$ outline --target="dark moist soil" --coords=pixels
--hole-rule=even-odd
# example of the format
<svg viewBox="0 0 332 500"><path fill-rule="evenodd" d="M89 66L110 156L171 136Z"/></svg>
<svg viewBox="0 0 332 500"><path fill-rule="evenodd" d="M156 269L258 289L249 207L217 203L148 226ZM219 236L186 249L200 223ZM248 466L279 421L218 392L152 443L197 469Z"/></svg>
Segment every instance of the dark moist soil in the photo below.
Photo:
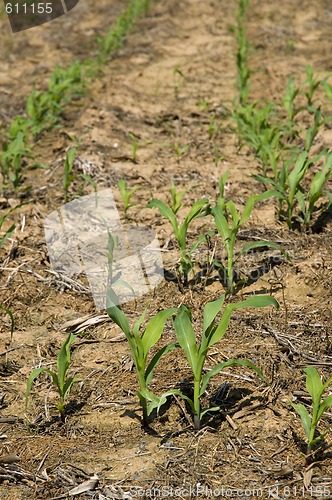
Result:
<svg viewBox="0 0 332 500"><path fill-rule="evenodd" d="M145 205L153 196L168 201L171 178L179 189L186 189L185 208L199 198L216 199L218 179L226 170L231 174L226 195L240 206L252 193L261 192L261 187L252 177L259 163L245 146L241 150L228 113L236 96L236 43L234 32L236 1L163 0L156 2L127 38L127 42L90 85L86 97L67 109L61 127L43 135L33 149L48 169L25 169L23 183L17 191L6 190L0 200L3 211L23 200L28 202L13 214L3 230L14 221L18 227L1 252L0 303L15 314L15 332L11 343L9 317L1 313L0 338L0 497L12 500L67 498L68 491L95 475L98 479L96 491L79 494L77 498L113 498L156 497L163 487L163 495L230 498L246 490L246 498L332 498L332 468L329 433L312 469L305 471L305 434L290 401L309 402L302 367L315 364L324 378L331 376L331 223L327 217L319 233L304 235L276 222L275 207L270 201L259 204L241 235L241 244L261 238L277 242L292 257L287 262L278 251L253 252L239 262L238 273L257 277L236 293L235 301L260 293L272 294L281 304L277 313L270 308L234 312L225 338L210 350L206 369L229 358L245 358L257 364L271 384L266 386L249 368L229 368L212 379L202 404L221 404L221 412L205 418L201 431L194 433L189 411L180 399L172 399L168 408L144 431L136 393L137 380L128 346L117 326L107 320L84 328L84 336L72 345L72 370L80 379L69 396L66 423L62 425L56 412L56 395L47 376L40 376L31 393L29 408L25 412L25 391L28 374L37 366L54 366L58 351L69 330L68 322L77 320L77 329L87 319L103 315L95 307L83 275L67 286L50 269L44 237L44 219L51 211L64 205L61 168L73 135L79 142L74 180L69 191L69 199L94 192L77 174L88 173L101 189L111 187L118 202L117 181L124 176L129 186L143 185L134 195L139 204L128 212L137 225L152 226L158 234L168 275L175 272L179 256L169 225ZM331 71L331 7L327 0L262 2L251 1L246 22L251 45L252 99L280 99L290 75L304 81L306 63L324 75ZM33 87L44 88L54 66L96 54L95 36L103 34L127 3L83 0L70 14L43 26L12 35L4 15L1 19L0 121L4 128L17 113L23 113L25 99ZM123 306L132 322L148 307L149 318L159 310L184 303L191 307L198 337L204 303L218 298L226 290L215 273L212 278L181 291L176 281L165 280L151 293ZM190 392L192 379L186 358L177 350L168 354L154 373L153 388L157 394L177 386ZM331 146L331 131L327 125L315 142L317 149ZM191 241L212 222L201 219L190 231ZM319 426L322 431L331 427L332 415L327 411ZM167 322L163 341L175 340L172 325ZM134 159L130 133L138 137L139 147ZM208 251L203 249L196 254L196 271ZM214 251L222 257L223 250L218 243ZM216 162L214 151L217 146L221 159ZM9 464L8 454L17 456Z"/></svg>

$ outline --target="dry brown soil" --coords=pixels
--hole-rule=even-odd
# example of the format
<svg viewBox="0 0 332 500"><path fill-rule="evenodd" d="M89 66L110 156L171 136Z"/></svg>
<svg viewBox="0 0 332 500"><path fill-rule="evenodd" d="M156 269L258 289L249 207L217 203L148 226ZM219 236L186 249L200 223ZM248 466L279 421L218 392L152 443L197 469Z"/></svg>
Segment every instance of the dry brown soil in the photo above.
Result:
<svg viewBox="0 0 332 500"><path fill-rule="evenodd" d="M55 407L56 395L46 375L39 378L32 391L29 407L25 410L26 379L34 366L54 366L58 350L67 333L65 323L77 319L80 326L86 316L100 316L86 287L85 276L78 276L75 285L61 282L60 277L50 273L43 229L44 217L64 203L61 171L66 150L72 145L71 136L80 140L75 173L89 173L100 188L111 187L119 201L117 181L124 176L129 186L143 185L134 197L139 204L129 212L137 225L150 225L157 230L163 249L164 265L170 271L176 268L179 255L168 224L145 205L153 195L169 201L169 188L172 177L179 189L186 188L185 207L201 197L216 200L218 179L226 170L231 173L226 195L240 206L249 195L263 190L252 177L259 164L247 148L238 149L238 139L228 113L236 96L236 42L233 30L237 3L220 0L158 0L128 36L126 44L88 85L88 95L66 111L61 127L43 135L33 150L48 169L25 169L23 183L17 191L5 190L1 199L1 211L22 201L28 202L11 216L17 227L1 254L0 303L15 314L15 332L11 343L9 318L1 313L0 344L0 497L9 500L67 498L68 491L96 474L98 478L97 488L76 498L133 498L139 493L149 499L158 495L147 489L164 487L164 493L182 498L206 488L198 497L207 498L211 489L218 498L230 498L245 489L249 498L332 498L332 467L329 434L315 459L309 489L303 488L310 476L304 465L305 433L289 401L308 402L302 368L313 363L326 378L331 375L331 224L327 221L321 233L301 234L277 222L273 202L260 203L241 235L242 243L261 237L279 243L291 256L290 262L280 258L277 266L267 265L278 252L254 252L241 261L240 270L247 275L266 264L260 279L238 291L235 301L255 293L271 293L280 303L280 309L247 310L234 313L224 340L213 346L208 356L207 368L232 356L255 361L272 385L263 384L250 369L230 368L213 378L204 399L205 404L218 395L221 412L206 419L200 432L194 432L189 411L179 399L173 399L164 413L153 421L148 432L141 427L141 414L136 394L137 381L128 346L113 323L105 321L88 327L72 347L72 369L80 379L69 396L66 423L62 426ZM125 5L125 1L83 0L70 14L41 27L12 35L5 17L0 18L0 122L5 127L17 113L23 113L25 99L33 87L44 88L54 65L92 56L96 52L95 35L104 33ZM251 0L246 23L251 44L252 98L280 99L290 74L303 81L307 62L325 75L332 70L331 53L332 10L329 1L283 0L263 3ZM165 281L151 294L123 307L132 322L149 306L149 316L161 309L184 303L191 307L198 336L203 304L222 295L225 286L216 278L181 291L176 281ZM155 372L154 389L158 393L179 385L190 390L191 374L184 357L178 349L167 356ZM93 191L77 177L70 187L70 199ZM316 144L330 146L331 133L327 125ZM192 242L202 227L212 226L207 218L190 231ZM138 137L139 145L135 162L129 133ZM332 414L327 412L320 425L321 430L332 426ZM174 339L173 326L168 322L164 336L167 341ZM20 460L8 465L6 455L13 454ZM218 127L209 139L208 129L214 121ZM218 148L221 158L216 164L213 146ZM207 250L196 253L197 266ZM222 255L220 243L215 250Z"/></svg>

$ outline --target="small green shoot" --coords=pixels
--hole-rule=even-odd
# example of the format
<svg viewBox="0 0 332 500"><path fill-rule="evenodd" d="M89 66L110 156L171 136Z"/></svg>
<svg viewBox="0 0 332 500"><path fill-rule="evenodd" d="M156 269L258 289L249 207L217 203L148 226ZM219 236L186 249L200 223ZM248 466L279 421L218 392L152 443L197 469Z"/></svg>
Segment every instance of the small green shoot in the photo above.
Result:
<svg viewBox="0 0 332 500"><path fill-rule="evenodd" d="M68 192L70 185L74 179L73 170L74 163L77 150L77 148L73 146L66 154L64 166L63 187L64 196L65 204L68 200Z"/></svg>
<svg viewBox="0 0 332 500"><path fill-rule="evenodd" d="M70 334L62 345L57 358L57 372L51 370L43 367L40 367L32 371L28 379L26 393L26 408L28 404L28 399L35 379L42 373L48 373L52 378L53 383L58 392L60 401L56 406L57 410L59 411L62 423L65 423L65 403L68 396L74 383L80 380L75 377L67 377L68 371L70 367L71 360L70 351L70 347L77 337L76 335Z"/></svg>
<svg viewBox="0 0 332 500"><path fill-rule="evenodd" d="M306 407L302 404L292 404L293 407L297 412L300 415L304 430L308 440L307 445L307 452L306 461L309 466L310 456L316 444L324 438L328 431L328 430L321 433L317 430L318 423L323 415L332 405L332 393L323 399L324 392L331 383L332 381L332 376L324 384L314 366L309 366L303 370L306 375L306 388L312 399L312 414L311 417Z"/></svg>
<svg viewBox="0 0 332 500"><path fill-rule="evenodd" d="M232 311L243 308L252 307L266 307L272 305L278 309L278 303L274 298L267 296L253 296L241 302L229 304L225 307L220 321L216 323L216 318L224 303L225 297L223 296L215 301L207 303L204 308L203 317L203 329L201 341L198 346L195 333L192 323L191 312L185 305L181 306L174 320L174 325L178 341L185 354L193 374L194 380L194 394L192 398L175 389L169 391L159 397L146 390L144 393L147 398L151 400L151 406L159 409L166 401L168 396L177 395L181 397L189 404L193 414L194 426L195 430L199 430L201 426L201 422L202 418L207 412L219 410L219 407L201 409L201 399L205 392L211 377L218 374L225 368L231 366L244 366L253 369L264 381L264 376L259 368L249 361L236 359L232 359L215 365L212 369L204 371L204 365L210 348L224 337L230 321Z"/></svg>
<svg viewBox="0 0 332 500"><path fill-rule="evenodd" d="M137 205L137 202L131 202L131 199L134 193L140 189L142 189L141 185L134 186L132 190L128 190L126 182L123 178L118 181L118 186L121 198L123 203L123 207L125 219L129 218L128 217L128 213L129 209Z"/></svg>
<svg viewBox="0 0 332 500"><path fill-rule="evenodd" d="M11 181L14 188L18 187L21 181L21 175L23 159L25 157L32 157L31 149L26 146L24 136L20 130L13 141L5 142L3 144L3 150L0 154L0 168L3 178L3 182Z"/></svg>
<svg viewBox="0 0 332 500"><path fill-rule="evenodd" d="M170 207L160 200L156 199L152 199L148 204L148 208L157 208L162 216L169 220L171 225L180 250L180 256L179 273L183 278L183 285L188 287L188 276L193 267L192 255L199 245L205 241L206 241L206 234L202 235L190 248L187 248L187 235L189 226L193 220L209 214L209 203L206 199L195 201L181 225L181 223L177 217L177 213L181 205L181 199L183 195L183 192L176 194L173 185L171 187L172 203Z"/></svg>
<svg viewBox="0 0 332 500"><path fill-rule="evenodd" d="M152 358L148 364L147 359L153 346L157 343L161 336L166 322L178 309L172 308L158 312L145 326L140 334L141 326L145 319L146 315L146 309L132 327L130 325L118 302L118 298L114 291L110 288L107 294L107 302L106 306L107 312L110 317L121 329L125 335L130 347L136 370L139 383L138 397L143 411L143 424L146 428L149 422L148 418L153 409L147 403L145 393L148 389L148 385L152 378L154 370L163 355L176 347L176 344L169 344L162 347Z"/></svg>
<svg viewBox="0 0 332 500"><path fill-rule="evenodd" d="M219 196L217 204L211 211L214 218L215 224L227 254L226 279L228 293L233 293L235 285L235 274L234 269L236 261L235 248L238 233L242 225L247 222L257 201L262 201L278 194L273 190L257 195L253 195L248 199L242 212L236 208L233 201L226 202L223 196ZM242 255L250 251L255 248L263 247L267 247L279 250L279 246L269 241L261 240L246 245L241 249L238 255ZM219 191L223 195L224 191L224 184L227 178L224 175L220 180ZM224 270L224 266L216 260L215 265Z"/></svg>

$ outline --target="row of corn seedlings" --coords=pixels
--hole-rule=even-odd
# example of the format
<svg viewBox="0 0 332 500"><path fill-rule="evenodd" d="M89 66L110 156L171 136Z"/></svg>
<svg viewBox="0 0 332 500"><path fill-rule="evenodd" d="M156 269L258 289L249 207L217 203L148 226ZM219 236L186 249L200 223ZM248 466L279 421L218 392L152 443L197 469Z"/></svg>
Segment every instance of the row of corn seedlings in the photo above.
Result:
<svg viewBox="0 0 332 500"><path fill-rule="evenodd" d="M332 87L329 81L330 75L323 77L316 75L310 65L306 65L306 78L299 84L293 77L289 78L281 102L249 101L250 79L251 72L248 64L250 44L245 35L245 16L250 0L239 0L238 5L236 35L238 46L237 52L238 86L239 95L233 110L233 117L236 124L241 146L242 141L249 145L260 163L260 173L253 176L266 188L272 188L278 203L277 211L279 219L285 221L290 230L298 225L307 232L312 227L314 216L316 220L332 206L332 194L326 187L327 182L332 173L332 150L324 149L313 155L311 151L317 136L331 120L331 116L323 113L322 106L326 105L326 97L328 102L332 103ZM313 451L316 445L321 442L328 431L318 432L317 425L324 414L332 405L332 395L324 397L324 393L332 381L332 376L324 384L315 367L309 366L304 369L306 376L306 387L312 401L311 415L304 404L291 404L300 416L307 439L306 465L310 466ZM322 89L325 101L321 102L320 98ZM304 121L305 127L301 126Z"/></svg>
<svg viewBox="0 0 332 500"><path fill-rule="evenodd" d="M281 101L268 102L261 100L249 102L250 74L248 63L248 51L249 43L245 37L244 16L249 4L247 0L239 0L239 4L236 29L238 46L237 64L239 97L234 106L233 114L240 140L248 144L259 161L261 171L254 177L267 189L271 188L277 191L278 204L277 211L279 219L285 221L290 229L300 226L305 231L309 231L313 224L332 204L332 195L326 188L326 184L332 172L332 162L331 151L323 149L318 153L312 154L312 147L317 136L331 120L331 116L323 113L322 108L327 100L332 101L332 88L329 82L329 76L322 77L315 75L311 66L306 65L306 77L302 83L298 83L294 78L290 77ZM325 101L320 99L321 90L325 96ZM300 125L306 123L305 127Z"/></svg>
<svg viewBox="0 0 332 500"><path fill-rule="evenodd" d="M22 169L25 165L28 158L33 158L32 146L33 141L37 140L43 132L57 126L60 122L64 111L64 107L75 100L80 99L84 94L86 86L86 80L95 76L104 62L123 44L126 35L132 27L139 16L143 14L149 7L151 0L130 0L129 5L117 19L114 26L102 37L98 37L97 42L99 50L99 57L82 61L74 61L66 68L55 67L46 91L34 89L28 97L25 106L25 114L15 117L5 133L2 142L2 150L0 154L0 171L2 175L3 188L9 184L17 188L22 180Z"/></svg>

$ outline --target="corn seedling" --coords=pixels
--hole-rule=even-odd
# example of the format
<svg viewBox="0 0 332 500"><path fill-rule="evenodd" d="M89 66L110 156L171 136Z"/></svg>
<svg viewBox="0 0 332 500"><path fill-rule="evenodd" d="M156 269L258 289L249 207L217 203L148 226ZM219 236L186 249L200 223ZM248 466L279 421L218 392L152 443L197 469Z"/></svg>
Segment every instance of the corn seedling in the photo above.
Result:
<svg viewBox="0 0 332 500"><path fill-rule="evenodd" d="M305 150L304 152L297 153L297 159L296 157L284 162L278 172L276 180L258 175L254 177L258 180L273 187L279 202L279 207L278 212L279 218L285 220L289 228L293 227L296 207L299 205L302 212L295 218L308 230L310 226L313 214L327 210L332 201L331 193L323 189L332 172L332 152L328 152L324 151L316 157L311 159L308 158L308 154ZM305 178L310 167L324 155L326 155L324 165L320 171L316 173L310 184L309 191L302 187L301 183ZM328 198L328 202L319 209L316 204L323 194Z"/></svg>
<svg viewBox="0 0 332 500"><path fill-rule="evenodd" d="M54 385L58 392L60 400L56 407L60 414L61 420L65 424L65 403L72 387L75 382L79 381L79 379L75 377L67 377L68 371L70 367L71 360L70 353L70 347L77 337L76 335L70 334L62 345L57 358L57 372L51 370L43 367L40 367L32 371L28 379L26 393L26 408L28 404L28 399L35 379L42 373L48 373L51 377Z"/></svg>
<svg viewBox="0 0 332 500"><path fill-rule="evenodd" d="M21 179L21 175L22 165L24 157L32 156L30 148L27 147L25 143L23 133L19 131L16 137L13 141L3 143L3 150L0 154L0 167L4 183L10 180L14 188L17 188L19 186Z"/></svg>
<svg viewBox="0 0 332 500"><path fill-rule="evenodd" d="M118 298L114 291L110 288L107 293L107 302L106 306L108 315L121 329L125 335L130 347L136 370L139 383L139 389L137 393L143 413L143 424L146 428L148 424L148 418L153 409L147 402L145 394L148 389L148 385L152 378L154 370L163 355L176 347L176 344L169 344L160 348L148 363L147 359L153 346L157 343L161 336L166 322L178 309L172 308L158 312L145 326L140 334L141 326L145 319L146 315L146 309L132 327L130 325L118 302Z"/></svg>
<svg viewBox="0 0 332 500"><path fill-rule="evenodd" d="M180 257L179 272L182 277L183 275L183 285L188 287L188 276L193 267L192 254L202 242L206 241L206 234L202 235L190 248L187 248L187 235L189 226L192 221L196 219L204 216L209 213L209 204L208 200L199 200L194 203L181 225L177 217L177 213L181 205L181 199L184 192L176 194L172 185L171 189L172 201L171 207L167 205L160 200L156 199L152 199L148 204L148 208L157 208L162 216L169 220L171 225L180 250Z"/></svg>
<svg viewBox="0 0 332 500"><path fill-rule="evenodd" d="M301 90L300 88L295 86L295 81L292 77L288 79L288 83L282 100L287 114L288 121L291 123L293 122L296 115L301 109L295 106L295 101Z"/></svg>
<svg viewBox="0 0 332 500"><path fill-rule="evenodd" d="M275 191L271 190L259 195L253 195L248 199L242 212L236 208L233 201L226 202L223 196L219 196L217 204L211 211L214 218L215 224L227 254L227 261L226 268L216 260L215 265L225 270L228 293L233 293L235 284L234 280L235 276L234 269L236 261L235 247L238 233L242 225L248 221L256 202L264 200L276 195ZM239 251L238 256L242 255L256 248L263 247L267 247L279 250L279 246L269 241L261 240L246 245ZM221 177L219 188L222 195L224 192L224 187L225 177Z"/></svg>
<svg viewBox="0 0 332 500"><path fill-rule="evenodd" d="M324 414L332 405L332 393L323 399L324 392L332 382L332 376L324 383L322 381L315 367L309 366L303 370L306 375L306 388L312 399L312 414L310 415L306 407L302 404L292 404L293 407L301 417L302 424L308 441L307 444L307 455L306 459L308 466L309 464L310 456L316 444L324 438L328 431L328 430L321 433L317 430L318 423Z"/></svg>
<svg viewBox="0 0 332 500"><path fill-rule="evenodd" d="M177 163L179 164L182 157L188 152L190 147L189 144L186 144L182 146L181 145L178 141L176 141L173 147L173 149L176 155L177 159Z"/></svg>
<svg viewBox="0 0 332 500"><path fill-rule="evenodd" d="M306 68L306 78L304 82L305 88L304 94L305 94L309 108L311 108L313 103L313 97L315 92L321 84L322 80L315 76L312 68L310 65L306 65L305 70Z"/></svg>
<svg viewBox="0 0 332 500"><path fill-rule="evenodd" d="M68 198L68 192L71 182L74 180L73 169L77 148L73 146L66 154L64 165L63 187L64 197L65 202L67 202Z"/></svg>
<svg viewBox="0 0 332 500"><path fill-rule="evenodd" d="M203 330L200 344L198 346L192 322L191 311L184 305L181 306L174 320L174 325L178 341L185 354L193 374L194 380L194 393L192 398L175 389L168 391L159 397L146 390L144 394L151 400L151 406L158 409L164 404L169 396L173 395L177 395L183 398L189 405L192 411L195 430L199 430L201 426L201 422L202 418L207 412L219 410L219 407L201 409L201 399L205 392L211 377L218 374L225 368L231 366L243 366L253 369L264 381L264 376L259 368L249 361L236 359L232 359L218 364L203 374L205 361L208 355L209 348L219 341L224 337L230 321L232 311L243 308L252 307L265 307L273 305L277 308L278 304L276 300L268 296L254 296L238 303L230 303L225 307L219 323L215 320L224 303L225 295L215 301L207 303L204 308L203 317Z"/></svg>
<svg viewBox="0 0 332 500"><path fill-rule="evenodd" d="M124 214L125 218L127 218L129 209L137 205L137 202L131 202L131 199L134 193L143 187L139 185L130 190L127 189L127 185L124 179L120 179L118 182L118 186L123 205Z"/></svg>

